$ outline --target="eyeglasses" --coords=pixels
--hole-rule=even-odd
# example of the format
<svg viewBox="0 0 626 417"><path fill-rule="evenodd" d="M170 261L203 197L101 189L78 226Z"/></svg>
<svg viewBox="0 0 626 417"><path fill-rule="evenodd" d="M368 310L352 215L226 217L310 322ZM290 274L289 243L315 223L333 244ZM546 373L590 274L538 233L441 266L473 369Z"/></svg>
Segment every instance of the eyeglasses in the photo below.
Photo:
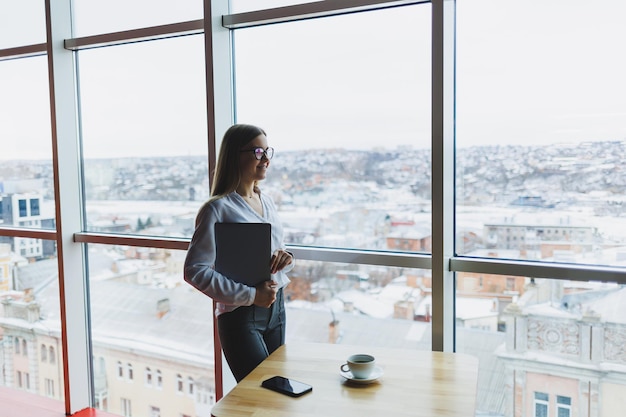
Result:
<svg viewBox="0 0 626 417"><path fill-rule="evenodd" d="M274 148L270 147L264 149L260 147L259 147L252 149L242 150L240 151L241 153L246 152L252 152L257 160L261 160L264 156L269 160L273 158L274 152Z"/></svg>

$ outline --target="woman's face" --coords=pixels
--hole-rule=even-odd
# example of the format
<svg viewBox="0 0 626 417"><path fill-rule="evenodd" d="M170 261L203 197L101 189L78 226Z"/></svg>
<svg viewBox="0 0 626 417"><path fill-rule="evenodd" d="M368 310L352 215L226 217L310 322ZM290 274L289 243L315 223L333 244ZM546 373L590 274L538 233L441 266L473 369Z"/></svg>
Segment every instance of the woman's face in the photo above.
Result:
<svg viewBox="0 0 626 417"><path fill-rule="evenodd" d="M265 135L261 134L241 148L240 157L240 162L241 178L243 182L248 182L259 181L265 179L267 170L270 164L270 160L265 155L259 160L257 160L253 151L257 148L261 148L265 151L268 147L268 143Z"/></svg>

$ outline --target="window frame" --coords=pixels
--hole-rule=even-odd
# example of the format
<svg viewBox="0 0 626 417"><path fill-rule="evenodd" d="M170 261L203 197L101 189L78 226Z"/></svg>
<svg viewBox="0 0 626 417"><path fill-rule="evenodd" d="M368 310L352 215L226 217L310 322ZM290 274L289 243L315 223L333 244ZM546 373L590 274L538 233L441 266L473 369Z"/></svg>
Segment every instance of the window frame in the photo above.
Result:
<svg viewBox="0 0 626 417"><path fill-rule="evenodd" d="M146 387L152 387L153 385L153 374L150 367L146 367L144 371L144 383Z"/></svg>
<svg viewBox="0 0 626 417"><path fill-rule="evenodd" d="M563 417L570 417L572 408L572 398L567 396L556 395L556 411L557 417L561 417L562 412L567 414Z"/></svg>
<svg viewBox="0 0 626 417"><path fill-rule="evenodd" d="M184 386L184 380L182 375L180 374L176 374L176 392L179 394L184 394L185 391Z"/></svg>
<svg viewBox="0 0 626 417"><path fill-rule="evenodd" d="M156 369L155 371L156 377L156 386L155 384L156 389L161 390L163 389L163 378L162 373L160 369Z"/></svg>
<svg viewBox="0 0 626 417"><path fill-rule="evenodd" d="M18 199L18 217L20 218L27 217L29 216L28 212L27 203L27 199L25 198L22 198Z"/></svg>
<svg viewBox="0 0 626 417"><path fill-rule="evenodd" d="M29 205L30 215L33 216L39 216L40 214L40 203L39 198L29 198Z"/></svg>
<svg viewBox="0 0 626 417"><path fill-rule="evenodd" d="M128 362L127 362L125 367L126 373L126 381L129 382L133 382L134 380L134 374L133 367L132 363Z"/></svg>
<svg viewBox="0 0 626 417"><path fill-rule="evenodd" d="M54 347L55 346L50 346L48 350L48 360L50 364L56 364L56 353Z"/></svg>
<svg viewBox="0 0 626 417"><path fill-rule="evenodd" d="M534 392L533 401L533 417L547 417L549 414L550 405L549 404L549 394L541 392ZM538 407L541 407L545 412L543 416L538 415ZM545 396L545 398L537 398Z"/></svg>
<svg viewBox="0 0 626 417"><path fill-rule="evenodd" d="M120 407L124 417L131 417L132 415L131 400L127 398L122 397L121 399L120 397Z"/></svg>

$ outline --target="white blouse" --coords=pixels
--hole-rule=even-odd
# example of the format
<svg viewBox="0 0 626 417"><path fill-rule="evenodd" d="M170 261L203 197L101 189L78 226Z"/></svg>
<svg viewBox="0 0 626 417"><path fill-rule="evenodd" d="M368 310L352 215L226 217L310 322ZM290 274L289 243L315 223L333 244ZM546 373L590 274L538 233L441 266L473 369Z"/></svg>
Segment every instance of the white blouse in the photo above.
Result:
<svg viewBox="0 0 626 417"><path fill-rule="evenodd" d="M257 223L262 222L271 224L271 249L272 253L278 249L285 249L283 238L283 229L274 203L271 197L260 194L263 210L263 216L259 215L253 208L249 206L239 194L232 192L226 196L212 202L201 209L198 215L197 224L186 257L184 267L184 280L217 302L216 316L233 310L240 306L248 306L253 304L256 293L256 288L236 282L214 270L216 252L214 234L214 226L216 222ZM290 281L285 273L293 269L294 261L282 270L272 275L272 279L278 283L278 289L286 286Z"/></svg>

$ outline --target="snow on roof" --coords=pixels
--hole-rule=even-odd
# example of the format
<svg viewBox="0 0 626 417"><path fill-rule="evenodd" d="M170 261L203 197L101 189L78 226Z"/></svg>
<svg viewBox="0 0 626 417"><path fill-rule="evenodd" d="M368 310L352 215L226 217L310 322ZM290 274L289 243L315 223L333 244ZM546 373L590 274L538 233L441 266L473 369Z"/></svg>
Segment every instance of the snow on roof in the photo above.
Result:
<svg viewBox="0 0 626 417"><path fill-rule="evenodd" d="M456 297L456 317L465 320L484 317L493 317L498 316L497 302L496 305L492 298L478 298Z"/></svg>
<svg viewBox="0 0 626 417"><path fill-rule="evenodd" d="M588 303L583 304L583 309L587 309L600 315L602 321L606 322L623 324L626 323L626 288L622 288L597 299L593 300Z"/></svg>
<svg viewBox="0 0 626 417"><path fill-rule="evenodd" d="M346 303L351 303L354 307L356 309L369 316L377 318L391 318L393 315L393 303L382 301L371 295L357 290L339 292L336 297Z"/></svg>
<svg viewBox="0 0 626 417"><path fill-rule="evenodd" d="M547 302L545 303L535 304L527 306L524 310L527 314L547 317L558 318L572 319L577 317L576 315L561 308L559 304L551 302Z"/></svg>

